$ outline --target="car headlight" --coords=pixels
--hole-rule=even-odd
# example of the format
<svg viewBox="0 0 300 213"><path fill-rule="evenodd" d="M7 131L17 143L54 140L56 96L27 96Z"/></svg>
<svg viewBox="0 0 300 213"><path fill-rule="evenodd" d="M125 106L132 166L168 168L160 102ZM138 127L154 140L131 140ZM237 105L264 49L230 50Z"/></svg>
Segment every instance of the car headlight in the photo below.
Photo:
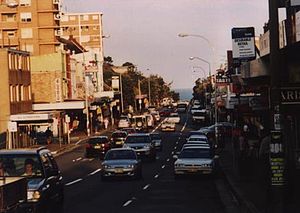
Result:
<svg viewBox="0 0 300 213"><path fill-rule="evenodd" d="M133 163L132 165L129 165L126 167L131 169L135 168L135 166Z"/></svg>
<svg viewBox="0 0 300 213"><path fill-rule="evenodd" d="M40 199L41 195L39 191L28 191L27 194L27 199L30 200L35 200L36 201Z"/></svg>
<svg viewBox="0 0 300 213"><path fill-rule="evenodd" d="M110 169L112 167L109 165L103 165L103 168L106 169Z"/></svg>
<svg viewBox="0 0 300 213"><path fill-rule="evenodd" d="M181 164L175 164L175 167L183 167L185 165Z"/></svg>
<svg viewBox="0 0 300 213"><path fill-rule="evenodd" d="M146 145L142 148L146 149L150 149L150 145Z"/></svg>

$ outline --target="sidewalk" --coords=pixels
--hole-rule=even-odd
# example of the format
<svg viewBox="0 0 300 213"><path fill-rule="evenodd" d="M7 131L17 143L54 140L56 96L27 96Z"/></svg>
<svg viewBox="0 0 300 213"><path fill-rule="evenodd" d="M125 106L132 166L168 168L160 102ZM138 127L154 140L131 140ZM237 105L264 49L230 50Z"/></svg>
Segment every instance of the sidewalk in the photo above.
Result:
<svg viewBox="0 0 300 213"><path fill-rule="evenodd" d="M56 157L62 154L75 149L80 146L80 143L85 141L88 137L86 133L81 131L80 132L72 133L70 136L70 144L66 144L68 143L64 141L63 143L59 144L59 142L57 141L47 145L45 145L46 148L50 150L52 154ZM109 131L111 131L115 128L111 126L107 129L102 129L96 134L91 134L91 136L98 135L102 135ZM39 147L42 145L36 145L33 147Z"/></svg>
<svg viewBox="0 0 300 213"><path fill-rule="evenodd" d="M263 213L268 212L267 208L270 204L268 202L268 179L266 174L267 168L261 165L262 163L257 160L253 162L244 164L242 165L238 165L238 160L239 159L235 158L231 142L226 145L224 150L220 156L219 162L224 174L226 180L233 193L239 204L240 212L243 213ZM291 201L287 205L287 209L284 211L285 213L292 212L300 212L300 203L295 201ZM294 190L298 193L300 191ZM277 203L273 204L277 206Z"/></svg>

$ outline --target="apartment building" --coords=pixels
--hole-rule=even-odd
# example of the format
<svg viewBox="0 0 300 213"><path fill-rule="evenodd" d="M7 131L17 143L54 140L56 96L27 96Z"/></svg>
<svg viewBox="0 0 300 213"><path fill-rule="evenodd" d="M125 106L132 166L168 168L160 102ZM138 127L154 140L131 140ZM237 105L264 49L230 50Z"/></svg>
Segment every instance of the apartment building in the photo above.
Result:
<svg viewBox="0 0 300 213"><path fill-rule="evenodd" d="M0 102L0 143L2 148L5 144L7 137L8 125L10 120L10 116L14 114L23 113L28 112L32 110L31 89L30 66L30 57L29 52L20 51L9 49L5 49L1 48L0 51L0 58L3 60L0 60L1 73L0 84L1 97Z"/></svg>
<svg viewBox="0 0 300 213"><path fill-rule="evenodd" d="M60 0L18 0L9 2L15 2L15 4L7 4L8 1L1 1L0 8L0 47L8 47L20 50L28 51L33 55L40 55L53 53L57 52L60 47L60 43L56 39L59 33L61 13L60 11L61 5Z"/></svg>
<svg viewBox="0 0 300 213"><path fill-rule="evenodd" d="M103 92L103 36L102 17L102 13L63 13L60 24L61 26L60 32L61 38L67 39L71 36L78 41L80 45L84 47L88 52L81 55L77 55L76 59L83 62L86 66L86 71L91 73L93 75L93 79L95 79L95 91L99 92Z"/></svg>

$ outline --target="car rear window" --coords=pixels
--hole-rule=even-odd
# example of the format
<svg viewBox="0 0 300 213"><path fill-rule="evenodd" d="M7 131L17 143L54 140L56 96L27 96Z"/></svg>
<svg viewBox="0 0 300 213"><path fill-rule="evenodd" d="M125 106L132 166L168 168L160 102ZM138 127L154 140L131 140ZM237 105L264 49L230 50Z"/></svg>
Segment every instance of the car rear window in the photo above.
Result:
<svg viewBox="0 0 300 213"><path fill-rule="evenodd" d="M150 137L148 136L128 136L125 142L126 143L150 143L151 141Z"/></svg>
<svg viewBox="0 0 300 213"><path fill-rule="evenodd" d="M211 158L211 151L208 149L185 149L183 150L182 150L179 156L179 158Z"/></svg>
<svg viewBox="0 0 300 213"><path fill-rule="evenodd" d="M115 138L124 138L128 135L125 133L112 133L112 137Z"/></svg>
<svg viewBox="0 0 300 213"><path fill-rule="evenodd" d="M90 144L105 143L109 141L108 140L107 138L90 138L88 141L89 145Z"/></svg>
<svg viewBox="0 0 300 213"><path fill-rule="evenodd" d="M162 139L160 138L162 137L158 134L151 134L150 136L152 140Z"/></svg>

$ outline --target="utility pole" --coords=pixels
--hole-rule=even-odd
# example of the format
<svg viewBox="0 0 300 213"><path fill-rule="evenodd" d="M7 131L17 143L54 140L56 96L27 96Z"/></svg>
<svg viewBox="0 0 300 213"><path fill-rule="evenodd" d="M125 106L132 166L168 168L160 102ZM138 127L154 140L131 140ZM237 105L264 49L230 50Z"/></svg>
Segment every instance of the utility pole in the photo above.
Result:
<svg viewBox="0 0 300 213"><path fill-rule="evenodd" d="M148 79L148 88L149 96L148 94L149 102L149 106L151 106L151 80L150 82L151 74Z"/></svg>
<svg viewBox="0 0 300 213"><path fill-rule="evenodd" d="M141 92L140 82L140 79L138 79L138 83L139 97L138 102L139 100L139 110L141 114L142 106Z"/></svg>
<svg viewBox="0 0 300 213"><path fill-rule="evenodd" d="M271 172L270 183L271 190L269 191L270 201L268 211L274 213L284 212L284 191L286 182L285 177L285 163L286 161L284 151L284 144L282 134L282 121L281 123L282 116L281 111L280 88L280 72L282 68L282 64L280 60L279 37L279 22L278 15L279 1L273 0L269 0L269 20L270 42L270 69L271 73L270 92L270 108L270 123L272 124L271 129L270 156L270 168Z"/></svg>

